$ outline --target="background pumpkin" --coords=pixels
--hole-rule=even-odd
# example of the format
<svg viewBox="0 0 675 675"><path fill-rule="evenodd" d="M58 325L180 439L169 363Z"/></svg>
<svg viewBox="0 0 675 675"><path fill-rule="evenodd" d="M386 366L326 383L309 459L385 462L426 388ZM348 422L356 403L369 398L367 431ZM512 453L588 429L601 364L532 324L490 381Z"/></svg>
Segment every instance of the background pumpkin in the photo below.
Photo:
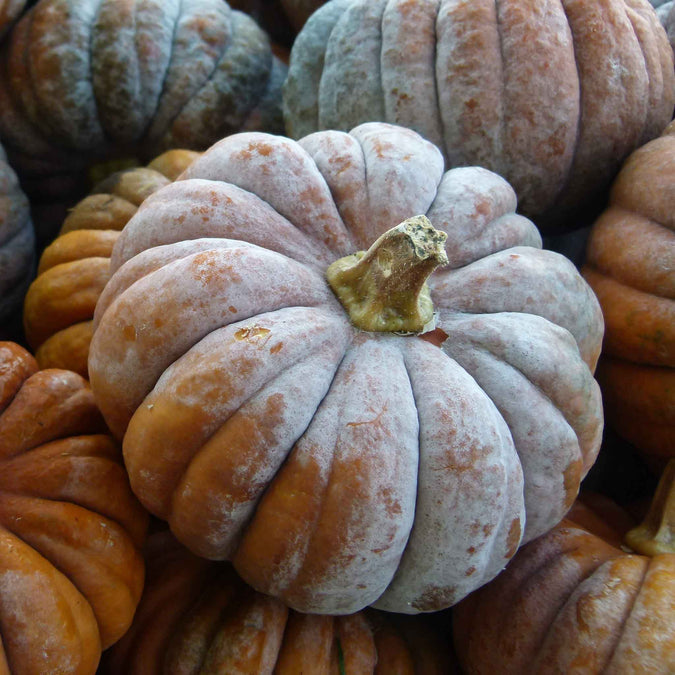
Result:
<svg viewBox="0 0 675 675"><path fill-rule="evenodd" d="M262 133L232 134L211 147L174 182L147 198L116 241L111 259L111 277L97 304L89 361L92 389L111 429L122 441L133 490L152 513L168 521L177 537L199 556L231 560L245 581L305 612L350 613L376 601L379 608L413 613L445 608L499 571L521 542L547 530L565 514L598 450L602 428L600 393L592 374L601 343L602 319L598 302L572 263L561 255L541 249L541 237L532 222L515 214L516 196L504 179L480 167L444 171L440 150L409 129L372 122L344 132L320 132L298 141ZM444 250L450 264L427 280L437 312L436 331L421 337L357 330L325 280L327 265L362 248L412 214L425 214L448 238Z"/></svg>
<svg viewBox="0 0 675 675"><path fill-rule="evenodd" d="M0 40L11 27L12 22L20 15L26 5L26 0L0 0Z"/></svg>
<svg viewBox="0 0 675 675"><path fill-rule="evenodd" d="M31 284L25 297L23 317L26 340L33 351L41 368L57 367L72 370L86 378L89 347L93 326L94 309L99 296L109 277L109 260L113 245L125 225L145 198L154 191L174 180L199 153L193 151L174 149L161 154L145 167L137 167L113 173L95 186L91 194L76 204L65 219L59 235L42 253L35 278Z"/></svg>
<svg viewBox="0 0 675 675"><path fill-rule="evenodd" d="M407 618L368 610L344 617L305 615L290 610L276 599L259 594L245 585L227 563L214 563L192 555L165 531L150 536L146 550L147 582L133 623L127 634L103 656L101 674L154 675L161 673L191 672L196 674L209 672L270 674L325 673L423 675L442 675L456 672L442 624L425 616Z"/></svg>
<svg viewBox="0 0 675 675"><path fill-rule="evenodd" d="M662 464L664 458L673 457L675 432L675 222L672 211L675 196L675 123L671 123L661 136L635 151L627 160L612 185L608 206L592 227L582 273L595 292L602 307L606 326L602 355L597 376L603 390L603 397L608 423L636 447Z"/></svg>
<svg viewBox="0 0 675 675"><path fill-rule="evenodd" d="M144 567L140 549L145 538L147 515L131 492L119 448L107 432L86 380L72 372L54 369L40 371L33 357L21 345L3 341L0 346L0 659L6 673L61 673L94 674L102 649L117 641L129 626L142 591Z"/></svg>
<svg viewBox="0 0 675 675"><path fill-rule="evenodd" d="M590 675L603 672L672 673L675 668L675 538L675 494L673 490L674 462L666 473L654 500L654 507L642 526L627 531L613 529L612 524L624 529L631 517L614 510L609 517L607 507L603 505L600 518L604 536L610 524L609 540L594 534L598 518L593 516L594 506L583 506L570 512L571 518L522 548L502 574L453 608L452 615L455 646L464 673L470 674L499 672L505 674L567 672L582 670ZM621 540L628 541L632 548L627 551L619 548Z"/></svg>
<svg viewBox="0 0 675 675"><path fill-rule="evenodd" d="M24 295L34 273L35 253L35 237L27 198L19 184L16 174L8 163L4 150L0 146L0 326L5 322L9 322L23 301Z"/></svg>
<svg viewBox="0 0 675 675"><path fill-rule="evenodd" d="M654 9L644 0L561 1L543 0L534 4L529 0L458 2L446 0L331 0L312 15L294 41L284 93L284 111L287 133L295 139L320 129L347 129L373 119L411 127L442 149L449 166L481 165L507 178L518 195L520 210L547 233L579 227L601 209L607 186L623 160L635 148L658 135L672 118L675 95L674 55Z"/></svg>
<svg viewBox="0 0 675 675"><path fill-rule="evenodd" d="M268 37L249 15L232 9L224 0L173 0L159 3L147 0L134 3L111 0L40 0L22 17L5 40L0 58L0 137L28 195L38 204L62 199L66 191L75 196L70 205L85 195L86 170L91 164L115 157L134 157L143 165L168 148L204 149L224 135L249 128L261 128L271 132L283 131L280 88L287 67L272 54Z"/></svg>

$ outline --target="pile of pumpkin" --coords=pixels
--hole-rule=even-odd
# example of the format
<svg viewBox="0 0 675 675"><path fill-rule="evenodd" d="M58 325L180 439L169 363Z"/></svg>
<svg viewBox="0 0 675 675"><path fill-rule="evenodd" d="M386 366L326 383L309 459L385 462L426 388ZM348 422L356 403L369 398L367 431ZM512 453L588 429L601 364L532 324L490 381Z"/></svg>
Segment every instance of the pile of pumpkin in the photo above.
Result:
<svg viewBox="0 0 675 675"><path fill-rule="evenodd" d="M675 64L663 11L644 0L353 0L256 2L213 0L0 0L0 388L0 673L16 674L303 673L673 673L675 666L675 147Z"/></svg>

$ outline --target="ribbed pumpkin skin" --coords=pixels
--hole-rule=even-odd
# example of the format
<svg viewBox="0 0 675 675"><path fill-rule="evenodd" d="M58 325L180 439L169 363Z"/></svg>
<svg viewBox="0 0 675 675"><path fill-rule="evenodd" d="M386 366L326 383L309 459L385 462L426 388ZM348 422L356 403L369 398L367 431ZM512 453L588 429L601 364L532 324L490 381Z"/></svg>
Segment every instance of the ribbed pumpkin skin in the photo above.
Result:
<svg viewBox="0 0 675 675"><path fill-rule="evenodd" d="M109 436L86 381L73 372L55 369L39 370L34 358L23 348L12 342L1 342L0 353L0 664L9 675L55 673L86 675L95 673L101 650L119 639L131 623L143 587L144 565L140 551L147 526L147 515L131 492L118 445Z"/></svg>
<svg viewBox="0 0 675 675"><path fill-rule="evenodd" d="M596 293L602 307L606 326L603 351L597 374L602 388L608 421L617 432L641 450L664 459L674 455L675 421L675 219L672 206L675 200L675 125L671 123L661 136L634 152L625 163L612 185L608 207L591 229L582 273Z"/></svg>
<svg viewBox="0 0 675 675"><path fill-rule="evenodd" d="M5 320L20 307L26 291L34 272L35 248L35 236L30 213L28 200L20 186L14 171L8 162L4 151L0 145L0 322Z"/></svg>
<svg viewBox="0 0 675 675"><path fill-rule="evenodd" d="M675 95L673 52L653 8L644 0L499 0L458 1L452 0L331 0L313 14L294 41L283 98L287 132L295 139L321 129L348 129L365 121L385 121L413 128L441 148L450 166L480 165L503 175L516 190L521 211L547 233L577 227L594 199L601 197L624 158L635 148L658 135L672 118Z"/></svg>
<svg viewBox="0 0 675 675"><path fill-rule="evenodd" d="M630 673L649 675L666 675L675 672L675 554L666 553L651 557L625 552L566 519L551 531L523 547L506 568L495 580L473 593L452 609L454 642L462 670L467 675L495 673L509 675L583 672L589 675Z"/></svg>
<svg viewBox="0 0 675 675"><path fill-rule="evenodd" d="M427 617L402 617L371 611L340 617L301 614L289 609L276 599L259 594L245 585L227 563L215 563L193 556L166 532L151 535L146 550L147 578L143 596L131 628L125 636L103 656L101 675L158 675L162 673L191 673L195 675L217 672L232 675L295 675L302 673L317 675L345 672L351 675L442 675L456 672L446 639Z"/></svg>
<svg viewBox="0 0 675 675"><path fill-rule="evenodd" d="M232 10L224 0L121 0L40 0L22 17L7 36L0 58L0 137L28 192L44 200L49 181L74 176L95 162L114 157L134 156L143 164L170 148L204 149L224 135L253 128L278 133L283 129L280 88L287 67L272 55L268 35L245 13ZM61 196L56 185L53 198Z"/></svg>
<svg viewBox="0 0 675 675"><path fill-rule="evenodd" d="M602 319L597 301L569 259L544 249L534 224L515 213L515 193L501 177L479 167L445 171L439 150L406 128L373 122L345 132L320 132L299 141L258 133L232 135L210 148L175 181L147 199L126 226L110 257L112 275L97 304L89 362L90 383L107 422L122 441L133 490L152 513L168 521L177 537L199 556L231 560L245 581L304 612L347 614L375 602L378 608L412 613L445 608L499 571L521 543L550 528L566 512L598 450L603 423L599 390L592 374L601 341ZM379 235L415 214L426 214L435 227L448 233L446 251L451 264L431 274L429 285L437 313L436 331L423 337L357 331L324 278L327 265L342 256L367 248Z"/></svg>
<svg viewBox="0 0 675 675"><path fill-rule="evenodd" d="M150 194L175 179L199 153L187 150L176 149L165 152L146 166L117 172L96 186L90 195L79 202L71 209L62 226L59 235L42 253L35 278L25 296L23 318L26 340L34 352L40 368L66 368L88 378L87 363L95 304L109 277L109 260L113 246L120 232L145 198Z"/></svg>

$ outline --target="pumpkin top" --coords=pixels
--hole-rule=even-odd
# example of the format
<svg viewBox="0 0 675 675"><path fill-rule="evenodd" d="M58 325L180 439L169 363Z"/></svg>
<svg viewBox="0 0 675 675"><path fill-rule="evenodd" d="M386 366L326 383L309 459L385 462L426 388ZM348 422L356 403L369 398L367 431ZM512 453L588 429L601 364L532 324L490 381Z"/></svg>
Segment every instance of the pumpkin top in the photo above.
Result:
<svg viewBox="0 0 675 675"><path fill-rule="evenodd" d="M326 270L327 280L347 311L353 324L364 330L418 333L425 332L432 329L433 307L426 280L436 267L448 263L444 247L447 234L434 229L424 215L411 218L382 234L366 252L359 252L335 261Z"/></svg>

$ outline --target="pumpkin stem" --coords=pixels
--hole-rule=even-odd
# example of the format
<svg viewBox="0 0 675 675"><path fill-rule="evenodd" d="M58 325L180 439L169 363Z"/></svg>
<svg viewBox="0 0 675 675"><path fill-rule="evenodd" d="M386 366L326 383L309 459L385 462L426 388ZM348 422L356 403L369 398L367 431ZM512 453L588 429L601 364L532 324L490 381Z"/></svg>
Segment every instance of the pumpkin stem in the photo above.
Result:
<svg viewBox="0 0 675 675"><path fill-rule="evenodd" d="M651 556L663 553L675 553L675 459L671 459L666 466L660 478L647 516L641 524L628 532L625 537L625 542L630 548L639 553Z"/></svg>
<svg viewBox="0 0 675 675"><path fill-rule="evenodd" d="M367 251L361 251L344 257L329 265L326 274L328 282L346 310L355 326L365 331L419 333L432 329L434 314L433 305L426 281L435 268L448 263L445 247L446 233L436 230L423 214L409 218L381 235Z"/></svg>

